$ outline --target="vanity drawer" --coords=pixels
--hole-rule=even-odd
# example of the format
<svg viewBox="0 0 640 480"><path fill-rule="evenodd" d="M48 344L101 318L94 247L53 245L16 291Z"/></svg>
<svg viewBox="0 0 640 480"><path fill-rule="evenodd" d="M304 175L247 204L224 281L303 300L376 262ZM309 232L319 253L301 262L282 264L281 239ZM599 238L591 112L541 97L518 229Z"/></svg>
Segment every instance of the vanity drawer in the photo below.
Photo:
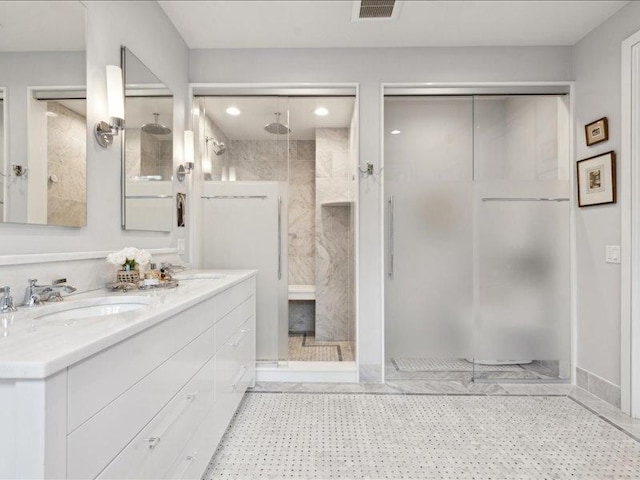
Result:
<svg viewBox="0 0 640 480"><path fill-rule="evenodd" d="M228 342L231 337L240 327L248 319L254 314L254 297L253 295L243 302L215 324L215 351L217 352L224 344Z"/></svg>
<svg viewBox="0 0 640 480"><path fill-rule="evenodd" d="M98 478L105 479L154 479L163 478L193 435L194 431L198 430L213 407L213 394L214 362L212 358L196 375L142 431L102 472Z"/></svg>
<svg viewBox="0 0 640 480"><path fill-rule="evenodd" d="M214 299L209 299L118 344L70 367L68 371L68 420L67 431L71 432L149 373L190 342L213 324Z"/></svg>
<svg viewBox="0 0 640 480"><path fill-rule="evenodd" d="M216 400L213 406L194 434L175 461L165 478L170 479L188 479L199 480L203 474L246 390L253 380L255 373L254 335L255 325L255 317L251 316L232 336L214 358L216 371ZM235 381L237 388L232 388Z"/></svg>
<svg viewBox="0 0 640 480"><path fill-rule="evenodd" d="M237 285L236 285L221 293L216 297L215 312L215 321L217 322L225 316L236 307L254 294L255 290L255 283L253 277Z"/></svg>
<svg viewBox="0 0 640 480"><path fill-rule="evenodd" d="M206 416L171 467L165 478L173 480L184 479L200 480L206 469L227 427L216 427L215 417L218 413L216 409L212 406Z"/></svg>
<svg viewBox="0 0 640 480"><path fill-rule="evenodd" d="M254 339L254 317L246 321L243 325L221 349L215 356L215 408L217 412L216 419L216 425L223 425L225 429L252 379L255 366L253 359Z"/></svg>
<svg viewBox="0 0 640 480"><path fill-rule="evenodd" d="M94 478L145 426L167 403L202 367L211 357L213 346L213 326L204 333L78 428L67 437L68 471L68 478Z"/></svg>

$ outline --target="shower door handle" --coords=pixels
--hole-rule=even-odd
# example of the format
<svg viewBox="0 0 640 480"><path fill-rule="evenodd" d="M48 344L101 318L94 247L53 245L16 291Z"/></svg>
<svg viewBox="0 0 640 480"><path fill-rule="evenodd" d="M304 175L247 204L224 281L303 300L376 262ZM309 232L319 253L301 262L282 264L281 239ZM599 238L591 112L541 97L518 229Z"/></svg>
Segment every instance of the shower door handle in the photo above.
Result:
<svg viewBox="0 0 640 480"><path fill-rule="evenodd" d="M282 225L282 211L281 213L282 207L282 200L280 196L278 198L278 225L277 229L278 241L278 272L277 276L279 281L282 277L282 237L281 233Z"/></svg>
<svg viewBox="0 0 640 480"><path fill-rule="evenodd" d="M390 196L389 199L389 270L388 274L390 279L394 279L394 205L393 196Z"/></svg>

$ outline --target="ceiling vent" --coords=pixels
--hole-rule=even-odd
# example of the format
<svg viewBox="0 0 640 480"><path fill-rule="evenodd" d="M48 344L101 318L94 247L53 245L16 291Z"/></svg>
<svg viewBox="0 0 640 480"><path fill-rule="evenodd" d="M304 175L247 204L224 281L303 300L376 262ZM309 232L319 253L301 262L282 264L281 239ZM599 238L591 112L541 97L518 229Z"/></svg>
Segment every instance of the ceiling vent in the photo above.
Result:
<svg viewBox="0 0 640 480"><path fill-rule="evenodd" d="M402 1L396 0L354 0L353 2L352 21L387 20L397 19Z"/></svg>

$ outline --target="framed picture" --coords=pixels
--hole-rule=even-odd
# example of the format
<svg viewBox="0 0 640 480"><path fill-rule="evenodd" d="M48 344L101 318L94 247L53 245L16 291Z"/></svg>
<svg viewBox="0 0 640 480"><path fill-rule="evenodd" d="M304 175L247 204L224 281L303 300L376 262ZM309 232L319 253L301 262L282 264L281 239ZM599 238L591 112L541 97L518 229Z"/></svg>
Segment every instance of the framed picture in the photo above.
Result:
<svg viewBox="0 0 640 480"><path fill-rule="evenodd" d="M585 126L586 144L587 146L591 146L598 143L606 141L609 137L608 126L608 121L606 117L603 117Z"/></svg>
<svg viewBox="0 0 640 480"><path fill-rule="evenodd" d="M596 156L581 160L577 162L578 204L581 207L612 203L616 203L616 188L615 153L611 151Z"/></svg>

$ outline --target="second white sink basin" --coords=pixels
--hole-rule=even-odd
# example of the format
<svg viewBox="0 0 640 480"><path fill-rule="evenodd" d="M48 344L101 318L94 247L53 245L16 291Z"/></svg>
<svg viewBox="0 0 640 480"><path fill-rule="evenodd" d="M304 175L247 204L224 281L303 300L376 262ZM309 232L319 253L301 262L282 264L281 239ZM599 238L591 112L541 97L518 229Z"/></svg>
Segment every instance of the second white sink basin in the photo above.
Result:
<svg viewBox="0 0 640 480"><path fill-rule="evenodd" d="M202 272L198 273L182 273L174 275L173 278L179 281L192 280L203 280L222 279L226 277L227 275L219 273L213 273Z"/></svg>
<svg viewBox="0 0 640 480"><path fill-rule="evenodd" d="M40 321L70 321L84 318L108 316L122 313L139 309L149 305L151 299L141 296L115 296L113 297L103 297L74 301L64 304L47 307L45 311L35 313L34 318Z"/></svg>

